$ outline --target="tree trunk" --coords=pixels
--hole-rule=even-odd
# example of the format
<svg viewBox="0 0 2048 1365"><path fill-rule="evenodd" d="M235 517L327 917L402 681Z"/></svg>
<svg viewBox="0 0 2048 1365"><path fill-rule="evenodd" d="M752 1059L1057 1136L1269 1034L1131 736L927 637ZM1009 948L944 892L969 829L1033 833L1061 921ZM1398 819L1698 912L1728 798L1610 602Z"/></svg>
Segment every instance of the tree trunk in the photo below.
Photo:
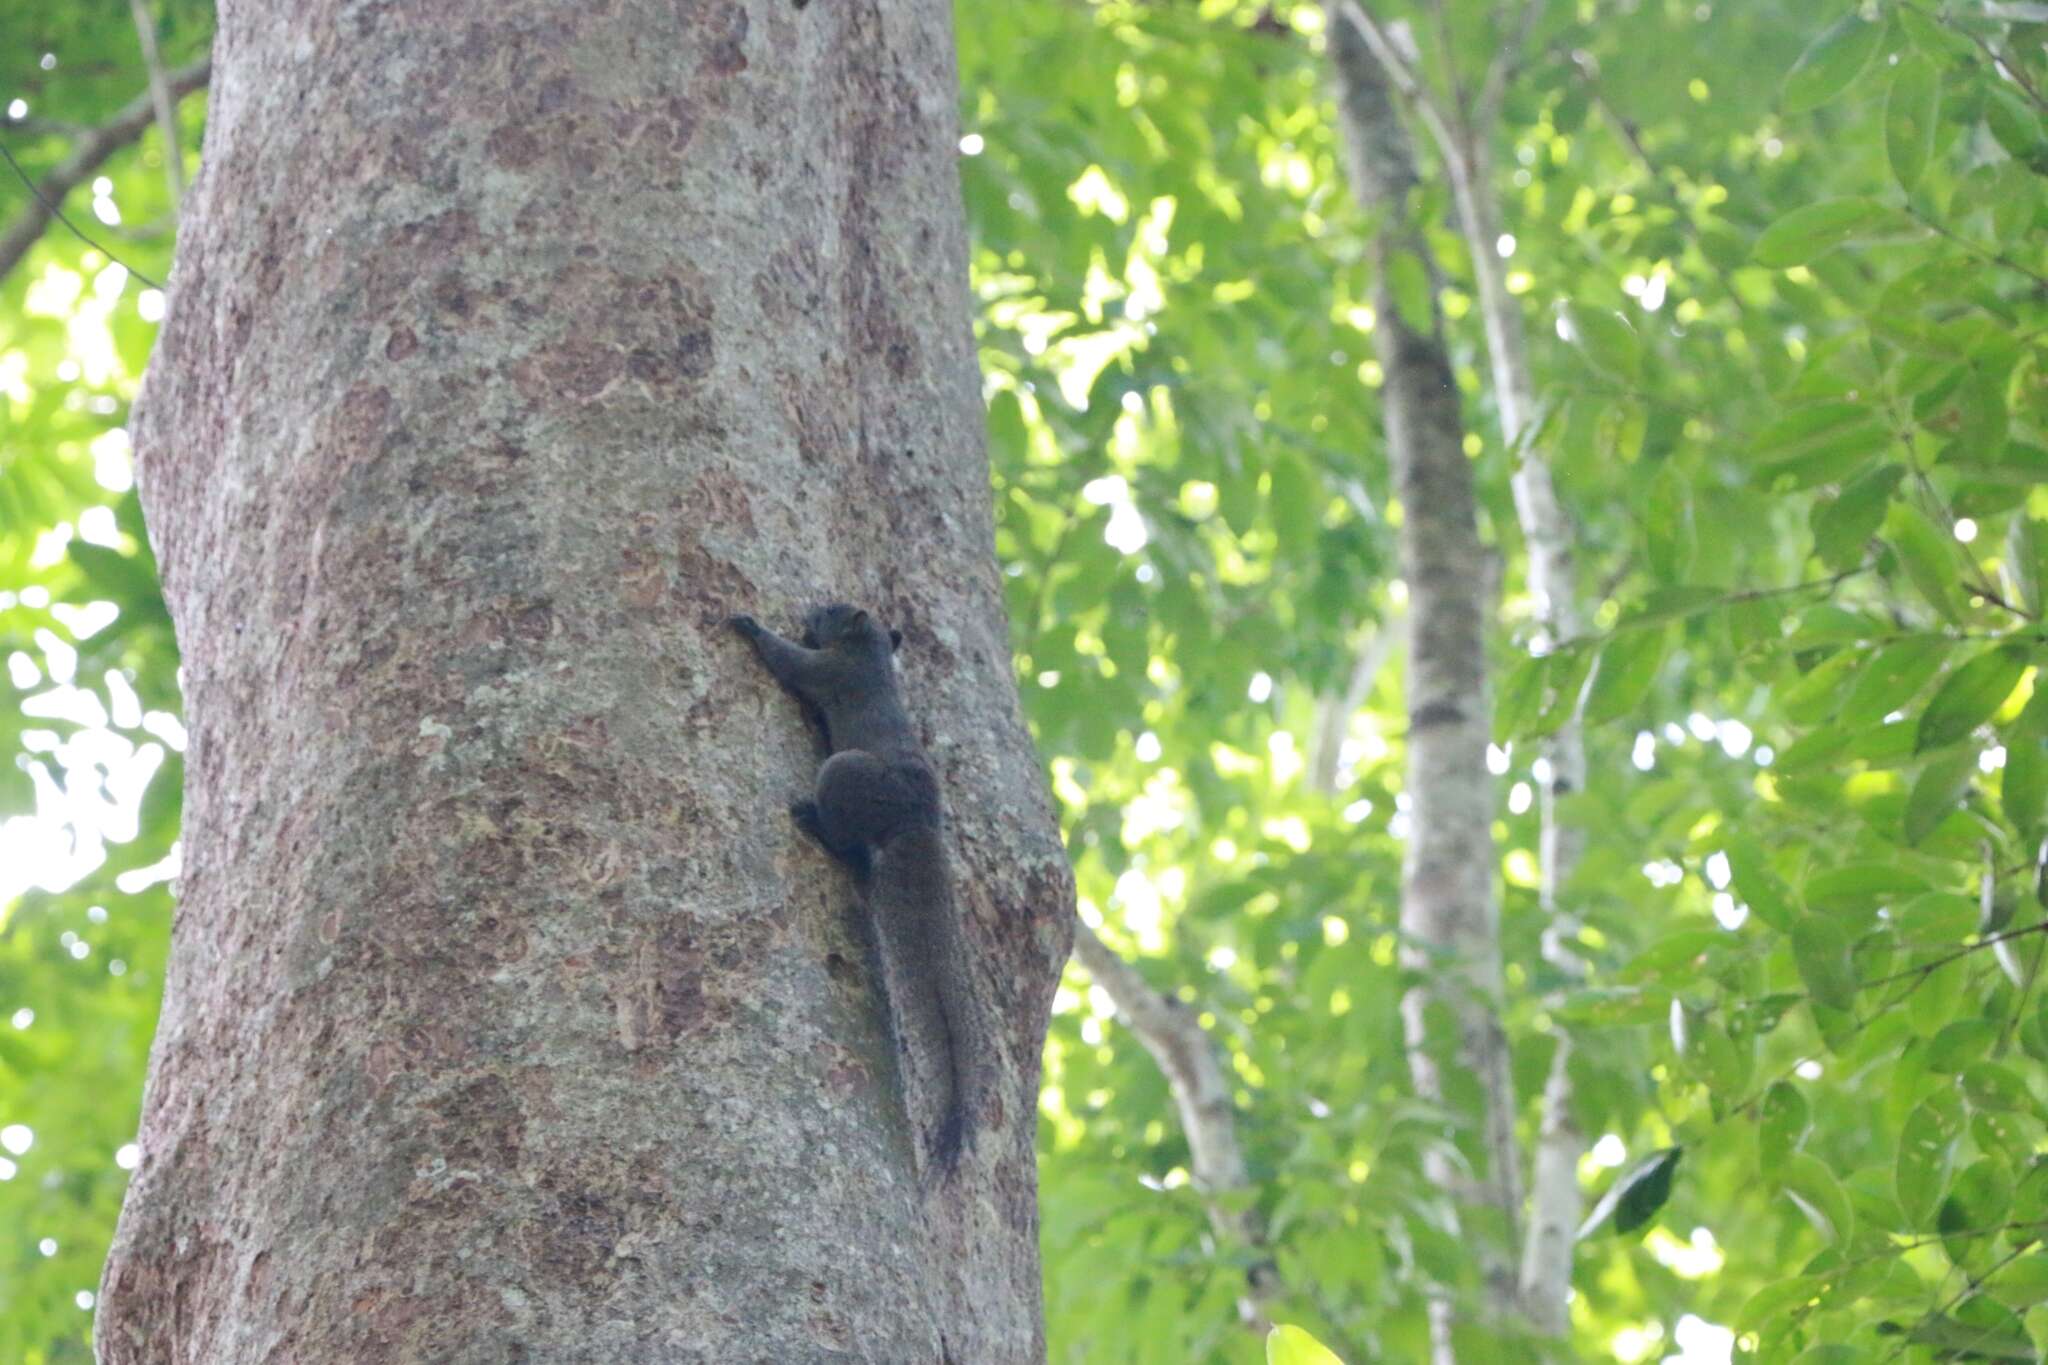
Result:
<svg viewBox="0 0 2048 1365"><path fill-rule="evenodd" d="M136 440L147 508L184 654L190 736L182 893L140 1139L143 1154L105 1277L98 1346L105 1362L1028 1361L1042 1358L1033 1149L1039 1046L1072 921L1070 879L1015 697L995 565L956 173L955 88L946 0L702 3L469 0L430 8L304 0L289 6L223 4L205 157ZM800 604L856 600L903 629L907 697L944 787L974 991L998 1030L973 1146L955 1178L922 1183L878 984L844 912L854 888L785 816L819 761L806 721L722 624L737 609L791 633Z"/></svg>
<svg viewBox="0 0 2048 1365"><path fill-rule="evenodd" d="M1477 535L1475 502L1458 393L1436 308L1436 269L1425 239L1409 216L1417 178L1411 140L1394 107L1387 74L1359 32L1330 3L1330 55L1352 186L1363 207L1379 221L1374 236L1376 342L1385 377L1381 395L1400 516L1399 559L1408 594L1408 816L1400 921L1404 938L1403 963L1426 980L1401 1001L1415 1091L1427 1100L1453 1104L1458 1091L1477 1089L1476 1138L1464 1153L1473 1177L1462 1178L1446 1143L1428 1154L1424 1165L1436 1186L1493 1218L1472 1245L1499 1309L1512 1308L1514 1287L1507 1250L1515 1244L1521 1204L1514 1096L1500 1011L1502 980L1492 832L1493 790L1485 759L1490 725L1484 643L1492 577ZM1439 1365L1454 1363L1452 1302L1440 1294L1431 1303L1432 1359ZM1404 314L1394 284L1404 271L1425 277L1429 288ZM1447 1068L1465 1069L1476 1086L1446 1085Z"/></svg>

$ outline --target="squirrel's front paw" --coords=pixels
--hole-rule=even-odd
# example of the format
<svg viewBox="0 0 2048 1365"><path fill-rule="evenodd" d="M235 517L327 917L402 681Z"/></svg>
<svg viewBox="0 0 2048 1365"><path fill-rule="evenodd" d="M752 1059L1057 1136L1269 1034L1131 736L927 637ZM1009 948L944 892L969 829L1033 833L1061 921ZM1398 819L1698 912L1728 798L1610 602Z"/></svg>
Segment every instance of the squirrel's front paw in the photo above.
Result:
<svg viewBox="0 0 2048 1365"><path fill-rule="evenodd" d="M788 810L794 824L804 833L821 843L825 842L817 804L811 800L800 800L790 803Z"/></svg>
<svg viewBox="0 0 2048 1365"><path fill-rule="evenodd" d="M735 614L727 617L727 625L744 636L752 638L763 633L763 629L755 618L747 614Z"/></svg>

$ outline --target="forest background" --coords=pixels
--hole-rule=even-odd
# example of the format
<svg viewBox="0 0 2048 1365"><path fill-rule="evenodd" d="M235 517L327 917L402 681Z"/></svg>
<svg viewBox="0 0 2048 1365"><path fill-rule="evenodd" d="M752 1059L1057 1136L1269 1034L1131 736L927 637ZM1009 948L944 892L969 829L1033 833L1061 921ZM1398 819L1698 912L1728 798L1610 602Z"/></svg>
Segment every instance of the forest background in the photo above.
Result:
<svg viewBox="0 0 2048 1365"><path fill-rule="evenodd" d="M1332 94L1333 22L1376 34L1417 148L1427 256L1398 257L1385 283L1404 315L1443 309L1499 610L1490 633L1504 1028L1519 1151L1555 1153L1590 1214L1572 1268L1567 1341L1583 1358L1634 1360L2048 1358L2048 991L2040 986L2048 845L2047 633L2048 5L2029 0L1561 0L1252 5L1229 0L1032 0L958 10L965 179L1001 557L1024 704L1060 807L1088 931L1052 1021L1039 1140L1049 1336L1057 1361L1259 1360L1239 1315L1300 1326L1351 1361L1424 1359L1431 1301L1461 1304L1473 1360L1546 1349L1504 1298L1438 1175L1474 1151L1459 1076L1441 1105L1417 1098L1396 1005L1413 977L1398 956L1406 739L1403 629L1370 246L1384 216L1358 207ZM125 420L164 306L161 292L47 219L17 179L0 186L0 1093L0 1360L88 1360L94 1289L125 1185L171 917L181 775L177 656L134 497ZM16 4L0 14L0 142L90 235L154 280L169 271L177 199L198 162L211 7L182 0ZM1190 1114L1149 1049L1178 1014L1200 1026L1226 1101ZM1191 1150L1186 1118L1220 1124L1236 1165ZM1143 1041L1129 1027L1163 997L1183 1003ZM1529 470L1546 473L1561 519L1531 501ZM1584 782L1551 792L1582 742Z"/></svg>

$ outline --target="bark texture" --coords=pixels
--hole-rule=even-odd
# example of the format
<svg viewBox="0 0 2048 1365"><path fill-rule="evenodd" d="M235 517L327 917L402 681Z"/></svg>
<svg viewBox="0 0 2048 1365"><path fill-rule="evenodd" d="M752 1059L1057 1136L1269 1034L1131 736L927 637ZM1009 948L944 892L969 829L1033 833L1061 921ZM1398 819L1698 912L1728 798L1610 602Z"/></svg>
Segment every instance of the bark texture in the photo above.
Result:
<svg viewBox="0 0 2048 1365"><path fill-rule="evenodd" d="M1541 9L1541 0L1523 0L1517 38L1493 57L1476 103L1438 111L1423 121L1434 131L1472 266L1502 437L1516 467L1510 484L1526 550L1525 575L1545 649L1581 635L1585 624L1573 567L1574 533L1543 455L1529 440L1536 393L1520 306L1507 288L1506 268L1498 247L1504 230L1491 145L1509 77L1520 62ZM1537 1330L1561 1337L1569 1328L1568 1297L1582 1201L1576 1172L1585 1144L1573 1111L1572 1036L1559 1027L1542 1101L1530 1179L1531 1191L1517 1292L1523 1311ZM1575 714L1542 741L1539 902L1546 918L1542 939L1544 960L1571 979L1585 970L1572 947L1579 926L1561 899L1583 853L1584 835L1568 816L1569 801L1586 786L1583 726Z"/></svg>
<svg viewBox="0 0 2048 1365"><path fill-rule="evenodd" d="M1476 1089L1476 1141L1467 1146L1473 1179L1462 1179L1448 1150L1439 1147L1426 1161L1438 1187L1492 1215L1473 1247L1505 1307L1513 1293L1504 1250L1515 1243L1521 1203L1514 1097L1499 1009L1502 989L1492 821L1492 782L1485 763L1490 720L1484 646L1491 577L1479 537L1459 396L1436 311L1433 260L1408 211L1417 180L1411 139L1393 104L1389 76L1359 30L1335 3L1328 8L1331 59L1353 190L1378 223L1373 248L1377 271L1375 335L1385 377L1381 396L1400 512L1399 555L1408 594L1408 815L1401 913L1404 963L1427 979L1402 1000L1411 1073L1418 1095L1441 1102ZM1420 268L1431 279L1426 316L1404 316L1389 282L1401 271ZM1453 1361L1451 1301L1440 1297L1432 1305L1433 1359ZM1474 1087L1447 1085L1449 1066L1468 1071Z"/></svg>
<svg viewBox="0 0 2048 1365"><path fill-rule="evenodd" d="M145 501L184 655L190 731L184 874L135 1176L104 1282L98 1345L104 1362L1034 1361L1042 1350L1033 1143L1041 1034L1072 926L1071 881L1014 693L996 572L956 173L955 81L945 0L351 3L222 3L206 150L136 439ZM877 984L845 917L852 885L787 819L819 760L804 719L721 623L735 609L790 630L798 606L834 596L862 603L905 632L906 697L944 787L974 988L1001 1025L975 1146L955 1181L921 1189Z"/></svg>

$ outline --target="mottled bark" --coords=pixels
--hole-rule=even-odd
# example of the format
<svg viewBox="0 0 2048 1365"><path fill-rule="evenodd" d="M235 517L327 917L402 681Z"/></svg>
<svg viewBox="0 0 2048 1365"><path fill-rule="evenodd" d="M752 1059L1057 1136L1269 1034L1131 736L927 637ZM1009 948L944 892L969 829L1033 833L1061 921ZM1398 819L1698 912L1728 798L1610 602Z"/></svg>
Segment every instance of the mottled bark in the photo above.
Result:
<svg viewBox="0 0 2048 1365"><path fill-rule="evenodd" d="M1520 1216L1519 1157L1513 1130L1515 1104L1499 1008L1502 988L1490 777L1485 761L1489 729L1484 633L1491 609L1486 558L1477 536L1473 488L1456 383L1444 345L1433 286L1423 301L1426 317L1403 314L1392 285L1401 271L1437 274L1425 240L1409 214L1417 176L1411 140L1393 104L1389 77L1361 34L1332 4L1330 53L1353 190L1375 219L1376 342L1384 374L1381 398L1400 514L1399 556L1408 595L1408 816L1401 913L1404 964L1427 979L1402 999L1411 1075L1420 1096L1446 1102L1445 1066L1464 1067L1477 1082L1480 1112L1471 1116L1480 1140L1466 1149L1475 1177L1462 1181L1450 1153L1440 1146L1427 1157L1428 1174L1438 1186L1490 1212L1497 1227L1474 1238L1474 1249L1504 1307L1513 1293L1505 1268ZM1439 1296L1432 1301L1433 1359L1453 1362L1451 1303Z"/></svg>
<svg viewBox="0 0 2048 1365"><path fill-rule="evenodd" d="M1040 1039L1072 927L1071 883L1013 689L995 565L957 183L951 34L944 0L378 4L222 4L210 120L167 322L137 420L138 469L185 661L190 730L184 879L133 1184L103 1285L99 1347L106 1362L1033 1361L1042 1358L1033 1148ZM866 603L903 631L907 700L944 785L973 982L1001 1029L975 1146L955 1181L922 1188L875 981L845 918L851 884L787 819L818 761L805 720L721 623L737 608L789 629L798 605L831 596Z"/></svg>
<svg viewBox="0 0 2048 1365"><path fill-rule="evenodd" d="M1543 0L1522 0L1515 34L1489 61L1479 94L1470 104L1425 89L1388 31L1361 0L1344 0L1344 14L1382 65L1397 67L1396 82L1418 108L1438 147L1472 265L1502 436L1516 464L1510 485L1526 547L1525 577L1547 648L1580 635L1584 620L1573 569L1573 532L1542 454L1529 443L1535 388L1520 307L1507 288L1499 202L1494 191L1491 142L1510 78L1522 62L1543 8ZM1572 1038L1560 1028L1543 1096L1531 1175L1530 1207L1517 1290L1523 1311L1538 1330L1557 1337L1567 1330L1573 1247L1582 1204L1576 1169L1585 1144L1573 1113ZM1575 714L1541 742L1539 900L1546 917L1542 941L1545 961L1571 977L1584 971L1570 945L1578 927L1560 900L1583 852L1583 834L1564 813L1570 798L1585 787L1583 730Z"/></svg>
<svg viewBox="0 0 2048 1365"><path fill-rule="evenodd" d="M1086 926L1077 926L1074 956L1114 1003L1119 1018L1147 1050L1167 1080L1189 1148L1192 1183L1206 1204L1212 1229L1227 1246L1252 1258L1239 1304L1240 1321L1260 1334L1271 1328L1270 1313L1283 1288L1272 1256L1264 1217L1252 1201L1253 1185L1238 1137L1232 1089L1217 1050L1192 1012L1170 996L1162 995Z"/></svg>
<svg viewBox="0 0 2048 1365"><path fill-rule="evenodd" d="M1504 229L1493 181L1492 139L1508 70L1521 59L1519 43L1497 55L1478 106L1446 119L1441 151L1473 269L1503 440L1516 459L1511 489L1526 548L1525 575L1546 649L1581 634L1584 622L1573 569L1573 531L1542 453L1528 442L1535 390L1520 306L1507 289L1505 260L1498 250ZM1538 1330L1557 1337L1566 1333L1573 1250L1582 1205L1577 1169L1585 1144L1573 1113L1572 1036L1560 1028L1543 1097L1531 1174L1530 1209L1517 1290L1524 1312ZM1541 742L1539 901L1546 918L1542 939L1545 960L1570 977L1584 970L1571 947L1578 927L1560 900L1583 852L1584 838L1564 809L1586 781L1582 725L1575 714ZM1524 5L1523 41L1538 6Z"/></svg>

